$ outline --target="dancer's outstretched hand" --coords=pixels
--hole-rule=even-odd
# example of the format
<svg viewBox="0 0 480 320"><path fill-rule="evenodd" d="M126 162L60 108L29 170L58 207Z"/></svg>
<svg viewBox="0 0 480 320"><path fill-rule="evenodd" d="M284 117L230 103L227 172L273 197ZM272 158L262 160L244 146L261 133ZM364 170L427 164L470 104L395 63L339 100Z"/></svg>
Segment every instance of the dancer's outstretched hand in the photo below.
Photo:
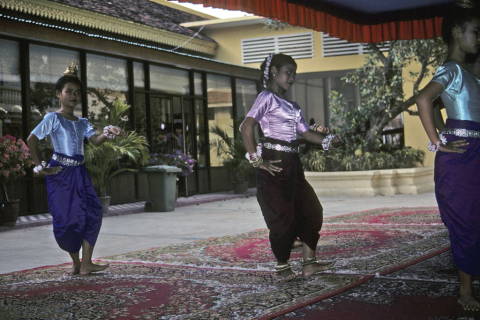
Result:
<svg viewBox="0 0 480 320"><path fill-rule="evenodd" d="M332 140L332 145L334 148L338 148L344 145L345 143L344 139L339 135L337 134Z"/></svg>
<svg viewBox="0 0 480 320"><path fill-rule="evenodd" d="M263 160L263 164L258 168L268 171L271 175L275 176L274 172L281 172L282 170L283 169L272 164L275 163L281 162L281 160Z"/></svg>
<svg viewBox="0 0 480 320"><path fill-rule="evenodd" d="M127 135L127 134L124 130L117 126L115 126L110 128L109 132L112 133L116 136L126 137Z"/></svg>
<svg viewBox="0 0 480 320"><path fill-rule="evenodd" d="M54 167L47 167L37 173L34 172L34 176L37 177L45 176L50 175L54 175L59 173L63 169L61 166L58 166Z"/></svg>
<svg viewBox="0 0 480 320"><path fill-rule="evenodd" d="M330 134L331 132L329 128L322 125L315 124L311 126L310 125L310 129L321 134L326 135Z"/></svg>

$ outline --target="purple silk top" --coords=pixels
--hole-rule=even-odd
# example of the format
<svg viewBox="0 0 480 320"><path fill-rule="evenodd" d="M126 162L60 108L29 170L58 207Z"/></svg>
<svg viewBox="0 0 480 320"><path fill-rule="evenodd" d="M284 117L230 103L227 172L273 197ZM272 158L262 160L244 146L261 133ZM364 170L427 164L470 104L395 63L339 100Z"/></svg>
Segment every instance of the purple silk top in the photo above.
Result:
<svg viewBox="0 0 480 320"><path fill-rule="evenodd" d="M301 113L301 109L296 102L290 102L279 97L268 90L264 90L257 97L251 109L246 116L253 118L260 124L265 137L290 142L297 139L297 134L302 134L307 131L309 127Z"/></svg>

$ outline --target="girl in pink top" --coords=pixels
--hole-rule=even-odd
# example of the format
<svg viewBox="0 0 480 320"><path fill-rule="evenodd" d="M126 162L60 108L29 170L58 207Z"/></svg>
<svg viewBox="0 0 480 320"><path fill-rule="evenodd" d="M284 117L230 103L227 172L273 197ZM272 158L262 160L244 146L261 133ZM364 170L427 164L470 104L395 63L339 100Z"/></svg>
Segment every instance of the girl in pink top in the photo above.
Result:
<svg viewBox="0 0 480 320"><path fill-rule="evenodd" d="M339 147L343 142L340 137L329 134L329 129L318 125L308 126L297 103L284 98L286 91L294 84L297 66L292 57L282 54L270 54L262 64L262 81L265 88L258 96L240 128L247 151L246 156L257 169L257 199L270 232L269 237L272 249L277 261L276 272L279 277L289 280L297 276L288 263L292 246L297 236L303 243L302 276L309 276L328 269L333 266L334 262L321 262L314 256L323 220L323 209L314 191L305 178L298 152L297 133L309 142L323 145L324 149ZM264 144L255 145L254 128L259 122L266 138Z"/></svg>

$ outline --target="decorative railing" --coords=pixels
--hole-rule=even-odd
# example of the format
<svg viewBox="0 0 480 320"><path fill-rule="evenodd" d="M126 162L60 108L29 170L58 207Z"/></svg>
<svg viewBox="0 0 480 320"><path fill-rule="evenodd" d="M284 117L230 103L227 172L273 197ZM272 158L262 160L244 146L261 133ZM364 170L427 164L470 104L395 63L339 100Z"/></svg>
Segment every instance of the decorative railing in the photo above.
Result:
<svg viewBox="0 0 480 320"><path fill-rule="evenodd" d="M21 89L19 88L14 88L2 86L0 86L0 104L15 105L21 106L22 101L21 98Z"/></svg>

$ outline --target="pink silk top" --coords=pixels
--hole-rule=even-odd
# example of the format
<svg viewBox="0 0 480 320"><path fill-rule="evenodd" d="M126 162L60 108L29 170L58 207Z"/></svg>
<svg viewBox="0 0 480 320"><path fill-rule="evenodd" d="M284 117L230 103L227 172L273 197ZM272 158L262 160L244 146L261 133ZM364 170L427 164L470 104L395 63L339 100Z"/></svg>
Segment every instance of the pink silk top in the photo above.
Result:
<svg viewBox="0 0 480 320"><path fill-rule="evenodd" d="M290 142L297 139L297 133L301 134L308 130L309 127L301 113L301 109L296 102L290 102L279 97L268 90L264 90L257 97L251 109L246 116L253 118L260 124L265 137Z"/></svg>

